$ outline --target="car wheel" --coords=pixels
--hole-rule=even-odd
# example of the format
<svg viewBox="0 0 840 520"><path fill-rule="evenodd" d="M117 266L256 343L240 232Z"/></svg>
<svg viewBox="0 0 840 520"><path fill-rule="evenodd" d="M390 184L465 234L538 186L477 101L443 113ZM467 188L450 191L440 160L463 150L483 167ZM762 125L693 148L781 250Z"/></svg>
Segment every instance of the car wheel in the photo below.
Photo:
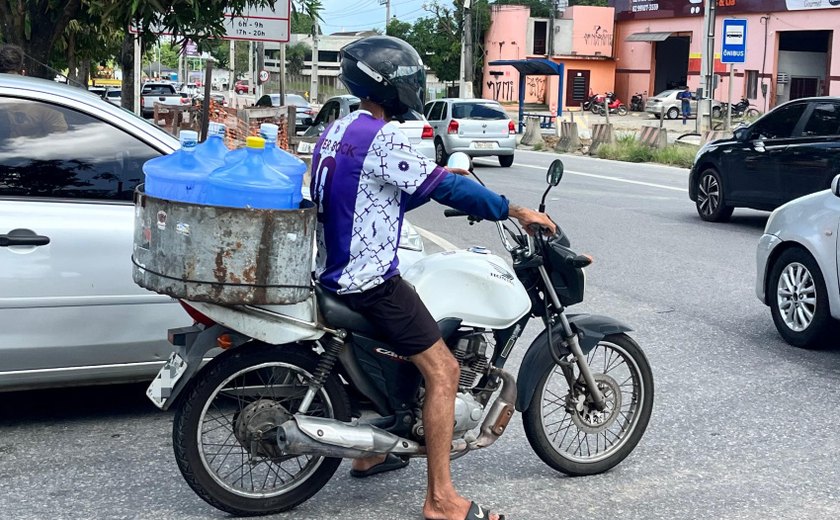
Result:
<svg viewBox="0 0 840 520"><path fill-rule="evenodd" d="M767 297L776 328L786 342L799 348L818 348L826 346L833 330L836 325L831 318L826 286L822 273L815 259L805 249L793 248L783 252L773 265L767 288Z"/></svg>
<svg viewBox="0 0 840 520"><path fill-rule="evenodd" d="M698 213L703 220L713 222L723 222L728 220L731 216L734 208L725 204L723 184L719 174L714 168L708 168L699 175L697 184L696 205Z"/></svg>
<svg viewBox="0 0 840 520"><path fill-rule="evenodd" d="M505 156L499 156L499 162L501 166L506 168L512 166L514 161L514 155L509 155Z"/></svg>
<svg viewBox="0 0 840 520"><path fill-rule="evenodd" d="M442 140L438 139L435 142L435 160L437 164L441 166L445 166L448 159L448 155L443 144Z"/></svg>
<svg viewBox="0 0 840 520"><path fill-rule="evenodd" d="M667 117L670 119L676 119L679 117L680 113L679 109L675 107L671 107L667 112Z"/></svg>

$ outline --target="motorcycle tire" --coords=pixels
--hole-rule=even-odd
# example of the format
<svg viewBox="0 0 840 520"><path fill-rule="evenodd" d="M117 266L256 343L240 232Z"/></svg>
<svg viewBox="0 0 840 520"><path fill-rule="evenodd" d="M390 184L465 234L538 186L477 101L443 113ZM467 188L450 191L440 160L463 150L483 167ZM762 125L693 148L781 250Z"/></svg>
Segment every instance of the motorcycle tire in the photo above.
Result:
<svg viewBox="0 0 840 520"><path fill-rule="evenodd" d="M746 116L750 118L754 118L758 117L762 114L761 113L758 109L750 107L746 112Z"/></svg>
<svg viewBox="0 0 840 520"><path fill-rule="evenodd" d="M244 406L237 398L252 399L251 404L265 403L290 414L297 411L286 408L271 383L278 369L286 370L284 386L299 384L305 393L305 382L315 372L318 355L306 347L294 345L276 346L253 342L222 354L203 368L186 389L175 415L173 425L173 446L178 466L188 485L204 500L216 508L237 516L269 515L289 510L312 497L329 481L341 463L341 458L311 457L301 467L300 457L252 452L263 442L242 438L243 426L252 427L255 423L244 422L243 416L261 420L259 407ZM335 375L330 375L316 398L310 411L320 405L319 415L345 421L350 420L350 407L346 393ZM215 430L228 426L229 420L231 433L224 430L213 434L232 446L216 470L212 466L218 456L228 450L228 444L209 444L204 441ZM222 468L233 451L231 465L242 459L241 465L231 473L235 478L240 470L243 476L231 482L225 482L230 466ZM208 421L204 416L214 406L218 407L221 418L214 418L209 431L203 431ZM281 465L289 458L299 460L288 467L304 475L295 483L295 477ZM256 490L254 472L260 470L266 475L262 490ZM239 409L228 401L220 399L219 404L233 407L229 416L215 402L216 396L239 403ZM284 485L278 490L266 490L265 486L273 479L275 489L278 476ZM292 485L285 490L284 472L292 477ZM232 381L234 392L221 393ZM260 380L266 390L267 396L260 395ZM245 475L246 470L250 476L251 491L246 490L249 479ZM257 371L272 375L266 384L264 374ZM288 397L290 406L295 406L293 398ZM237 384L237 377L242 379L241 389ZM257 473L256 484L262 480Z"/></svg>
<svg viewBox="0 0 840 520"><path fill-rule="evenodd" d="M617 108L617 112L619 116L626 116L628 112L626 106L622 105Z"/></svg>
<svg viewBox="0 0 840 520"><path fill-rule="evenodd" d="M583 476L603 473L617 465L631 453L641 439L649 422L653 407L654 385L651 367L644 353L634 340L624 333L605 336L587 356L593 375L604 392L608 406L604 412L586 408L586 403L559 402L564 398L571 398L571 393L559 367L553 364L544 368L531 401L522 418L526 436L532 448L542 461L554 469L571 476ZM622 376L618 381L610 375L610 371L617 368L626 364L633 390L629 398L613 391L628 385ZM624 399L629 399L629 420L616 433L609 428L616 426L622 417L628 417L621 409ZM579 456L561 448L573 426L577 430L568 447L577 444ZM611 353L601 366L599 348ZM557 446L556 442L563 425L569 422L566 432ZM612 434L617 441L613 446L607 447L607 433ZM592 443L596 450L603 443L605 452L592 454ZM557 391L547 389L555 379L558 384ZM623 359L623 363L614 364L619 358L613 358L614 353ZM559 424L560 428L554 434L548 430ZM598 417L602 418L607 416L603 423L598 424ZM594 433L594 444L588 437ZM587 447L585 453L583 447L584 441ZM571 405L573 413L568 412Z"/></svg>
<svg viewBox="0 0 840 520"><path fill-rule="evenodd" d="M597 114L601 111L602 107L601 104L597 103L592 103L590 107L590 111L595 114Z"/></svg>

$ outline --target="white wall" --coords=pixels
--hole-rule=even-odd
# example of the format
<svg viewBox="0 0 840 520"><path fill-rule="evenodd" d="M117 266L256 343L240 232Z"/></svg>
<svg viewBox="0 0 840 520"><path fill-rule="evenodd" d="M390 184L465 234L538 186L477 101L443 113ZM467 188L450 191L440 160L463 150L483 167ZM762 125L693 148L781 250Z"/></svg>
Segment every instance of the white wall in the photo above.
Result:
<svg viewBox="0 0 840 520"><path fill-rule="evenodd" d="M825 81L827 53L792 51L779 51L778 68L778 73L787 73L791 78L798 77L817 77ZM790 84L785 86L784 97L780 93L778 96L777 104L789 100Z"/></svg>

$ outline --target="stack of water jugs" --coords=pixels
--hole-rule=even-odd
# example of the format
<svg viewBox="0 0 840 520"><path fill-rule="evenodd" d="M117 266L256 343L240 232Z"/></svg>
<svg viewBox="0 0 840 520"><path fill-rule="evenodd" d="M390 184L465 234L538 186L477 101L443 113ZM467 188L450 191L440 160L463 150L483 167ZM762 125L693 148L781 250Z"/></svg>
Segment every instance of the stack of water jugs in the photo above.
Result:
<svg viewBox="0 0 840 520"><path fill-rule="evenodd" d="M180 136L181 148L174 153L149 160L143 166L146 194L152 197L202 205L260 209L298 209L302 198L301 190L304 174L307 168L303 161L276 146L278 127L272 124L262 124L260 128L261 137L248 137L245 148L229 151L224 142L225 125L211 122L206 141L198 145L197 133L193 131L181 131Z"/></svg>

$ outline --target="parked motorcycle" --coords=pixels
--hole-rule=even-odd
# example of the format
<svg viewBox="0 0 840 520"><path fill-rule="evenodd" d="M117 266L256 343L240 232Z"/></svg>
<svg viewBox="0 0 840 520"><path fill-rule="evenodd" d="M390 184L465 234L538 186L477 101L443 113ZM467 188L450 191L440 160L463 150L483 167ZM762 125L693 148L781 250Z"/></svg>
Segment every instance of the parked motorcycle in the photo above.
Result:
<svg viewBox="0 0 840 520"><path fill-rule="evenodd" d="M583 102L582 109L585 111L589 111L596 112L598 103L603 104L604 96L600 94L594 94L590 89L589 97Z"/></svg>
<svg viewBox="0 0 840 520"><path fill-rule="evenodd" d="M168 331L175 351L147 392L163 410L175 405L173 444L176 461L187 483L205 502L234 515L270 514L291 509L312 497L331 479L342 459L390 453L405 457L424 457L423 381L415 366L378 338L376 327L333 295L315 285L307 302L283 306L227 306L183 300L182 305L197 322L191 327ZM514 222L496 223L502 244L511 256L513 268L483 247L433 254L420 260L402 274L416 289L440 325L441 334L460 365L459 389L456 397L452 458L492 446L505 432L515 410L522 413L526 437L537 455L549 466L568 475L594 475L612 469L633 451L646 429L653 407L654 385L650 364L639 345L627 334L631 327L607 316L567 313L567 307L583 301L589 256L575 254L561 229L554 236L525 234ZM525 352L517 377L504 369L524 328L535 317L543 328ZM544 211L546 194L562 180L563 163L556 159L549 169L540 211ZM215 346L224 349L202 367L202 359ZM480 220L448 208L446 217L467 217L472 224ZM450 161L465 160L455 153Z"/></svg>
<svg viewBox="0 0 840 520"><path fill-rule="evenodd" d="M630 107L630 111L641 112L645 111L645 97L647 94L646 90L644 93L635 93L631 98Z"/></svg>
<svg viewBox="0 0 840 520"><path fill-rule="evenodd" d="M747 98L742 98L739 102L731 106L731 116L737 118L745 116L753 118L760 116L761 112L758 108L751 104ZM728 103L722 103L720 113L722 116L726 114Z"/></svg>
<svg viewBox="0 0 840 520"><path fill-rule="evenodd" d="M617 114L621 116L627 115L628 111L626 105L612 92L608 92L605 97L597 107L593 112L600 115L604 115L605 111L605 104L606 104L610 114Z"/></svg>

